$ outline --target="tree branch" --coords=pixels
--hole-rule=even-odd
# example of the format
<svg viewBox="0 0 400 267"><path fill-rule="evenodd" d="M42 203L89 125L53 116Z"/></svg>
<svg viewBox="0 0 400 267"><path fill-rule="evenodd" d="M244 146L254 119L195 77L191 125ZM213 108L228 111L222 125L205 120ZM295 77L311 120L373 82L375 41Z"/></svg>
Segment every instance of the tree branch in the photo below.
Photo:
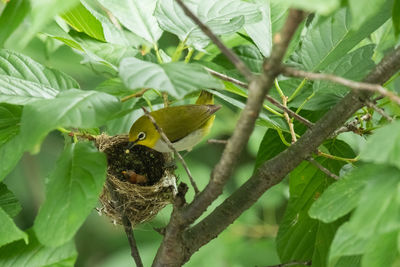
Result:
<svg viewBox="0 0 400 267"><path fill-rule="evenodd" d="M234 64L236 68L248 81L252 80L253 75L250 70L236 54L222 43L222 42L211 30L208 26L201 22L199 18L180 0L175 0L179 5L187 16L192 19L194 23L198 25L205 35L207 35L211 40L229 60Z"/></svg>
<svg viewBox="0 0 400 267"><path fill-rule="evenodd" d="M394 93L385 89L384 87L378 84L367 83L363 82L358 82L354 81L341 77L329 74L317 73L308 72L291 68L289 67L284 67L282 71L283 74L290 77L297 77L306 78L310 80L325 80L344 85L354 90L363 90L381 94L386 97L400 105L400 97Z"/></svg>
<svg viewBox="0 0 400 267"><path fill-rule="evenodd" d="M310 122L310 121L294 112L288 108L284 106L276 100L270 96L267 95L265 98L271 103L277 107L285 111L286 112L291 116L297 120L302 123L309 128L313 127L314 123Z"/></svg>
<svg viewBox="0 0 400 267"><path fill-rule="evenodd" d="M179 210L174 211L166 230L166 234L157 254L152 266L160 266L181 265L189 259L192 254L197 250L191 250L192 244L188 243L186 239L187 230L183 231L189 224L193 223L222 192L224 186L231 175L241 153L243 149L246 145L253 130L264 101L264 98L270 88L273 84L274 80L279 74L281 62L284 56L291 38L302 20L304 15L303 11L291 10L289 16L278 38L276 38L271 57L264 65L264 74L251 80L249 87L249 93L245 108L242 111L232 136L228 141L220 160L215 167L211 175L210 181L206 187L200 194L196 196L192 203L185 207L179 213ZM218 43L221 50L226 48L218 39L214 38L213 41ZM186 8L186 13L191 15L195 22L197 18ZM181 1L177 0L180 5L184 7Z"/></svg>
<svg viewBox="0 0 400 267"><path fill-rule="evenodd" d="M257 118L260 112L265 97L279 73L279 67L284 56L288 45L293 35L303 18L303 11L291 10L288 18L278 38L279 42L274 44L271 58L264 65L265 72L250 83L249 88L249 93L245 108L243 110L233 133L226 146L220 160L215 167L211 175L211 179L207 186L189 206L184 211L183 216L186 220L187 225L195 221L221 193L225 184L233 172L233 170L243 149L246 145L253 130Z"/></svg>
<svg viewBox="0 0 400 267"><path fill-rule="evenodd" d="M294 118L308 127L312 127L313 123L284 106L273 98L267 95L266 94L266 99L271 103L282 110L286 112L292 117ZM227 81L240 86L244 88L248 89L248 84L231 77L221 73L215 71L209 68L205 67L205 68L208 72L214 76L226 81Z"/></svg>
<svg viewBox="0 0 400 267"><path fill-rule="evenodd" d="M212 239L216 237L248 208L254 204L263 193L274 185L282 181L285 176L313 153L323 141L327 138L360 108L364 105L365 101L371 96L371 92L359 91L352 91L328 112L294 144L273 158L261 165L251 177L246 182L205 218L189 230L185 232L185 238L190 245L188 254L193 253ZM400 69L400 46L392 53L386 56L367 76L363 82L370 83L382 84Z"/></svg>

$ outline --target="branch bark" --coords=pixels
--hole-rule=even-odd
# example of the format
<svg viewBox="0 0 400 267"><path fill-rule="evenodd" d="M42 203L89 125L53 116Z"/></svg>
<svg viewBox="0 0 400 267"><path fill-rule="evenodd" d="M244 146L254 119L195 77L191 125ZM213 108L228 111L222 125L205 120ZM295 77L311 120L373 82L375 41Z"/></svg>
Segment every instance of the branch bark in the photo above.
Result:
<svg viewBox="0 0 400 267"><path fill-rule="evenodd" d="M247 209L254 204L263 193L274 185L282 181L285 176L313 153L323 141L327 138L360 108L364 105L371 95L371 92L359 91L352 91L327 113L293 145L270 160L261 165L245 184L238 189L219 206L205 218L189 230L185 232L185 240L190 245L188 254L194 253L202 246L217 236ZM363 82L370 83L382 84L386 81L400 69L400 46L392 53L384 58L367 76Z"/></svg>
<svg viewBox="0 0 400 267"><path fill-rule="evenodd" d="M175 208L168 225L166 229L166 234L153 263L153 266L179 266L186 262L195 251L191 250L192 244L188 243L185 236L187 230L183 232L187 227L203 214L207 208L218 196L222 194L223 187L231 175L240 155L248 140L253 130L266 95L273 84L275 78L279 75L281 62L284 56L290 41L298 26L304 18L304 12L297 10L290 10L288 19L278 37L274 39L274 44L271 58L265 62L263 67L264 71L262 75L251 80L249 86L249 93L245 108L244 108L238 121L232 136L228 141L220 160L212 172L210 181L204 190L196 197L192 203L180 210ZM201 26L201 23L192 13L191 18L198 24L205 34L208 34L207 28ZM213 39L222 51L226 51L226 46ZM189 11L180 0L176 0L184 9L186 14L190 14Z"/></svg>

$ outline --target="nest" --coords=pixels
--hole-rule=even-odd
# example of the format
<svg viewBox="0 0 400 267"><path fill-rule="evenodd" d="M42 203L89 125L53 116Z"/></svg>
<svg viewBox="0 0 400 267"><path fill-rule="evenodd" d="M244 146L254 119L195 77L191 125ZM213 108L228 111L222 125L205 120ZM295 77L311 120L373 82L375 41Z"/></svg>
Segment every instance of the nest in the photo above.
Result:
<svg viewBox="0 0 400 267"><path fill-rule="evenodd" d="M132 226L148 221L154 217L162 208L171 203L176 193L176 178L169 170L165 169L165 159L163 154L146 147L137 145L129 149L128 136L126 135L109 136L102 134L96 138L96 144L99 150L103 152L107 155L108 168L107 169L107 180L103 189L100 199L102 206L100 211L110 217L114 223L122 224L122 217L125 216L130 220Z"/></svg>

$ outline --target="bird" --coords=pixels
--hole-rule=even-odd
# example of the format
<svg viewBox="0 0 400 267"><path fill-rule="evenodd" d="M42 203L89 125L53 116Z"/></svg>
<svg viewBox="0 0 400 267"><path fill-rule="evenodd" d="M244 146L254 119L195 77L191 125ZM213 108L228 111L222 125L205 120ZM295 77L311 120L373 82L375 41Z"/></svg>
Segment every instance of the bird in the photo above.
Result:
<svg viewBox="0 0 400 267"><path fill-rule="evenodd" d="M200 94L195 104L165 107L149 113L171 142L176 151L190 150L206 136L210 131L214 121L215 117L214 113L222 107L214 104L213 94L203 90ZM165 143L160 134L148 116L143 115L134 122L131 127L129 133L129 137L130 147L137 145L142 145L163 153L174 151Z"/></svg>

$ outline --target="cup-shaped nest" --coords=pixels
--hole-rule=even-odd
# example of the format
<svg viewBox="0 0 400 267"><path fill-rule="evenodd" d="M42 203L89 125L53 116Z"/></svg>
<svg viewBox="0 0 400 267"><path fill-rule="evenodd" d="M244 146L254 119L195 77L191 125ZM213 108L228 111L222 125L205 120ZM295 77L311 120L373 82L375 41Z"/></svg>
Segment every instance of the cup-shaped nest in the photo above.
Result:
<svg viewBox="0 0 400 267"><path fill-rule="evenodd" d="M167 169L165 169L165 159L163 154L144 146L137 145L129 148L128 135L109 136L102 134L96 138L96 144L99 150L105 153L107 157L108 166L107 171L107 180L103 189L100 199L102 206L101 211L111 218L114 223L122 224L122 216L126 216L130 221L133 226L150 220L163 208L172 201L177 192L176 187L176 177Z"/></svg>

